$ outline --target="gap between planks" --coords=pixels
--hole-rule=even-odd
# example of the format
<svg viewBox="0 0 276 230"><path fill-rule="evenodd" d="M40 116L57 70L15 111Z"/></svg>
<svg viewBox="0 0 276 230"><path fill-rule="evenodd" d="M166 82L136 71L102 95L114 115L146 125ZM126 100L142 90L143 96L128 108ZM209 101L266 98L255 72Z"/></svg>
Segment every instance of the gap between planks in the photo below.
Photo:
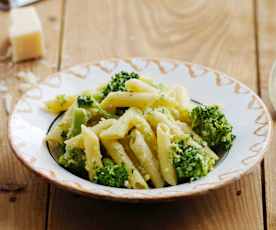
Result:
<svg viewBox="0 0 276 230"><path fill-rule="evenodd" d="M258 31L259 33L258 22L258 4L257 0L253 0L253 4L254 28L255 41L256 63L256 72L257 78L256 76L257 94L261 97L262 97L261 86L261 80L260 65L259 54L260 56L259 43L259 38ZM265 171L264 158L261 162L261 188L262 202L263 220L264 230L268 230L267 219L267 211L266 198L265 175Z"/></svg>
<svg viewBox="0 0 276 230"><path fill-rule="evenodd" d="M64 34L65 16L66 4L66 0L62 0L61 10L60 12L61 16L60 25L59 40L59 44L57 66L57 71L60 71L62 62L63 45L64 39ZM47 230L48 230L48 223L49 215L50 203L51 191L51 187L52 185L48 183L47 188L47 196L45 212L45 225L44 229Z"/></svg>

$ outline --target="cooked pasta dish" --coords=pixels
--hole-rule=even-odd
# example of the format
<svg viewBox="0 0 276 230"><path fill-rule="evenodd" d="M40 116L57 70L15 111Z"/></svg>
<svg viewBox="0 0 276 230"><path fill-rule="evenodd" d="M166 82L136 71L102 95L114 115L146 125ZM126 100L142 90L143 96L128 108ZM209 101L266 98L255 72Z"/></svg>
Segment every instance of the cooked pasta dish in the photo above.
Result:
<svg viewBox="0 0 276 230"><path fill-rule="evenodd" d="M193 103L190 99L185 88L179 85L172 87L156 83L133 72L121 71L113 76L109 82L100 86L94 91L89 90L82 92L78 95L60 95L45 103L48 112L56 114L63 113L60 118L47 134L46 140L51 150L56 152L58 156L58 163L63 167L76 175L102 185L122 188L139 189L157 188L191 182L205 176L212 170L219 159L220 153L229 151L235 138L232 131L232 127L219 106L215 105L205 105Z"/></svg>

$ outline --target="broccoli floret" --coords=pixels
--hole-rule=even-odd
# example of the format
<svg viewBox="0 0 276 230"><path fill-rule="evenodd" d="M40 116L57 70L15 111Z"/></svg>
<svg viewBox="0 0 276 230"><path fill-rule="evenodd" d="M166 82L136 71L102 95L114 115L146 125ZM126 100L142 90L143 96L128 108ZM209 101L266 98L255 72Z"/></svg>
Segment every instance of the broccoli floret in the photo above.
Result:
<svg viewBox="0 0 276 230"><path fill-rule="evenodd" d="M111 80L102 90L103 97L105 97L111 92L122 91L126 91L125 82L131 79L138 79L139 77L139 75L138 74L133 72L129 73L124 71L121 71L113 76Z"/></svg>
<svg viewBox="0 0 276 230"><path fill-rule="evenodd" d="M119 187L119 188L126 187L125 184L125 183L128 179L128 173L126 167L123 165L114 164L112 160L108 158L104 158L103 161L103 167L97 169L96 171L95 182L99 184L106 185L104 186Z"/></svg>
<svg viewBox="0 0 276 230"><path fill-rule="evenodd" d="M185 137L183 138L179 138L178 140L174 141L171 148L172 152L173 160L173 164L175 168L177 176L178 182L182 182L193 181L199 178L207 175L209 171L213 169L215 163L215 159L206 154L202 148L195 146L187 144L187 139L192 137Z"/></svg>
<svg viewBox="0 0 276 230"><path fill-rule="evenodd" d="M82 108L88 108L92 107L95 102L94 101L92 96L88 95L80 95L82 96L78 96L77 99L78 106Z"/></svg>
<svg viewBox="0 0 276 230"><path fill-rule="evenodd" d="M97 92L94 96L96 100L100 102L111 92L122 91L126 91L125 82L131 79L137 79L141 77L136 73L132 72L129 73L124 71L121 71L113 76L109 82L99 90ZM121 115L128 109L126 108L116 108L115 114L117 115Z"/></svg>
<svg viewBox="0 0 276 230"><path fill-rule="evenodd" d="M90 92L86 92L82 95L77 97L77 101L78 107L88 109L93 109L97 112L101 114L106 118L110 118L114 117L114 116L103 109L101 107L97 101Z"/></svg>
<svg viewBox="0 0 276 230"><path fill-rule="evenodd" d="M82 149L74 148L68 148L67 146L65 153L58 158L58 163L69 171L76 175L83 177L87 177L87 172L85 169L85 165L86 159L84 151Z"/></svg>
<svg viewBox="0 0 276 230"><path fill-rule="evenodd" d="M198 106L192 109L190 115L192 123L192 128L197 134L201 136L204 141L206 141L210 148L217 152L228 151L231 147L235 138L232 132L232 125L228 121L224 114L220 110L218 106L214 105L212 106Z"/></svg>

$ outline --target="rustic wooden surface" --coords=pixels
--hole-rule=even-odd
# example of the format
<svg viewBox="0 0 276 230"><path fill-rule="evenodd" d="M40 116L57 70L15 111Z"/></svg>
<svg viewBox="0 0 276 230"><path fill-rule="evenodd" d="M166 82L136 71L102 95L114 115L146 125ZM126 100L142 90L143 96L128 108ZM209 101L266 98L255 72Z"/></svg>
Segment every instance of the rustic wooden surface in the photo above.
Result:
<svg viewBox="0 0 276 230"><path fill-rule="evenodd" d="M3 104L3 98L4 94L0 94L0 100L1 107L0 112L1 119L0 132L0 211L0 229L45 229L45 225L47 217L47 209L48 189L49 185L29 171L18 161L12 153L7 137L7 116ZM37 77L42 78L55 71L58 61L59 40L61 1L57 0L53 1L46 1L41 4L37 4L36 8L41 18L45 34L47 53L45 59L54 64L53 67L43 65L37 61L24 63L12 66L7 62L0 63L0 79L6 81L9 86L9 91L13 94L14 103L20 94L18 88L18 81L16 78L16 72L21 71L26 71L30 70L35 73ZM7 13L0 13L0 46L1 54L5 53L5 49L8 32L9 18Z"/></svg>
<svg viewBox="0 0 276 230"><path fill-rule="evenodd" d="M32 69L41 79L57 69L79 63L113 57L145 56L154 57L167 57L190 61L210 66L227 73L242 81L262 96L267 104L267 77L272 62L276 55L276 19L273 14L276 9L276 3L270 0L229 0L225 1L215 0L210 1L202 0L170 0L165 1L157 0L150 1L120 0L113 1L93 0L45 0L35 5L42 20L46 37L47 51L46 60L50 65L37 61L26 63L11 67L8 62L0 62L0 79L7 81L10 89L16 99L19 95L15 76L17 71ZM274 174L276 179L274 148L267 154L263 165L257 166L251 174L243 177L240 181L205 195L172 203L139 205L115 203L85 198L59 189L45 182L24 168L13 156L7 140L7 115L1 105L0 140L0 229L33 229L37 230L44 229L58 230L63 229L152 229L231 230L276 229L276 198L272 196L276 193ZM4 50L8 27L8 13L0 13L0 53Z"/></svg>

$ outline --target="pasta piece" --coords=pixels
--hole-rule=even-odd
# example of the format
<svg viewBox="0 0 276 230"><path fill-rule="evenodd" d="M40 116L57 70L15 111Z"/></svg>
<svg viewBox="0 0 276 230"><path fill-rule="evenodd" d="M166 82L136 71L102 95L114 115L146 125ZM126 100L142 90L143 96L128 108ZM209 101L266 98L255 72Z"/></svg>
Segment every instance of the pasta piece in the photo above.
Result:
<svg viewBox="0 0 276 230"><path fill-rule="evenodd" d="M131 149L129 145L129 138L128 136L124 138L119 142L123 145L123 146L127 154L132 162L142 175L146 182L147 181L151 178L150 177L148 173L147 173L145 169L140 163Z"/></svg>
<svg viewBox="0 0 276 230"><path fill-rule="evenodd" d="M75 96L58 95L55 99L47 101L45 105L46 105L45 107L46 111L47 111L54 114L59 114L59 113L67 110L74 102L76 98Z"/></svg>
<svg viewBox="0 0 276 230"><path fill-rule="evenodd" d="M137 130L135 129L131 132L130 147L134 153L137 158L150 176L152 182L153 182L154 186L158 188L164 186L164 181L159 171L159 165L155 163L157 162L158 163L154 157L150 149L146 143L143 137L143 135Z"/></svg>
<svg viewBox="0 0 276 230"><path fill-rule="evenodd" d="M208 155L216 160L220 159L219 158L214 151L212 151L206 143L207 142L204 142L202 138L191 129L186 123L182 122L180 122L178 121L177 123L179 126L185 133L190 134L195 141L200 144L201 143L205 143L200 146L203 147L205 151Z"/></svg>
<svg viewBox="0 0 276 230"><path fill-rule="evenodd" d="M181 119L181 115L180 111L174 108L168 108L175 120L180 120Z"/></svg>
<svg viewBox="0 0 276 230"><path fill-rule="evenodd" d="M172 97L166 94L162 93L163 94L159 94L159 97L154 104L154 107L158 107L162 106L166 107L179 109L179 105L175 99L175 98Z"/></svg>
<svg viewBox="0 0 276 230"><path fill-rule="evenodd" d="M136 117L136 119L134 121L136 122L135 127L135 128L141 132L144 137L145 140L148 145L153 153L157 152L156 151L156 136L152 129L150 125L143 116L139 116L141 117Z"/></svg>
<svg viewBox="0 0 276 230"><path fill-rule="evenodd" d="M101 134L101 138L107 140L116 139L120 139L126 136L129 131L134 127L136 127L144 136L146 140L146 141L152 150L155 151L156 149L156 138L154 133L150 126L146 120L142 115L142 113L139 109L135 108L130 108L108 129L102 132Z"/></svg>
<svg viewBox="0 0 276 230"><path fill-rule="evenodd" d="M172 111L178 111L178 113L173 112L176 116L177 114L177 119L178 119L185 122L190 122L189 114L190 104L188 101L183 104L184 102L185 97L184 96L184 92L181 88L183 88L179 86L180 88L176 87L176 91L170 94L163 93L159 95L159 97L154 104L153 107L158 107L162 106L166 107Z"/></svg>
<svg viewBox="0 0 276 230"><path fill-rule="evenodd" d="M107 120L103 120L101 121L97 124L91 127L91 129L97 136L101 135L99 134L106 129L107 129L113 125L116 121L115 119L105 119Z"/></svg>
<svg viewBox="0 0 276 230"><path fill-rule="evenodd" d="M188 95L187 90L182 86L177 86L173 88L172 89L169 93L170 96L174 98L179 105L180 106L188 107L190 103L190 99Z"/></svg>
<svg viewBox="0 0 276 230"><path fill-rule="evenodd" d="M82 126L82 134L84 145L84 149L86 157L86 168L88 172L89 176L89 178L92 182L94 180L96 173L96 169L101 167L103 166L102 163L101 159L102 157L100 150L100 145L99 140L95 133L90 129L83 125Z"/></svg>
<svg viewBox="0 0 276 230"><path fill-rule="evenodd" d="M112 92L108 94L108 95L100 104L102 108L108 110L119 107L132 107L145 108L153 104L158 98L158 94L152 93L142 93L122 92Z"/></svg>
<svg viewBox="0 0 276 230"><path fill-rule="evenodd" d="M106 119L108 120L103 120L101 121L96 125L92 127L89 127L87 128L94 132L98 137L102 131L110 127L116 120L114 119ZM83 149L84 147L82 134L80 134L76 136L69 139L64 142L66 145L71 147L72 148L78 148Z"/></svg>
<svg viewBox="0 0 276 230"><path fill-rule="evenodd" d="M145 117L148 122L156 129L158 124L160 123L164 123L165 124L169 127L172 134L175 135L182 135L183 133L183 132L179 126L173 121L169 119L166 115L158 111L153 111L155 110L148 112L145 113Z"/></svg>
<svg viewBox="0 0 276 230"><path fill-rule="evenodd" d="M161 83L157 83L152 80L154 79L147 78L142 76L138 79L143 82L144 82L149 85L157 89L158 89L159 92L162 92L167 93L169 89L167 86Z"/></svg>
<svg viewBox="0 0 276 230"><path fill-rule="evenodd" d="M169 94L170 96L174 97L179 107L179 115L178 120L179 120L190 123L189 111L191 110L192 106L191 102L186 89L182 86L177 86L171 90Z"/></svg>
<svg viewBox="0 0 276 230"><path fill-rule="evenodd" d="M73 116L74 111L77 105L76 101L75 103L72 104L69 108L64 114L60 122L59 121L59 125L61 125L65 130L69 130L70 127L72 122Z"/></svg>
<svg viewBox="0 0 276 230"><path fill-rule="evenodd" d="M131 92L145 92L154 93L158 93L158 89L157 89L149 84L146 83L146 82L136 79L131 79L126 82L125 83L126 89Z"/></svg>
<svg viewBox="0 0 276 230"><path fill-rule="evenodd" d="M82 133L78 135L69 139L64 142L66 145L67 146L73 149L74 148L84 149L84 145Z"/></svg>
<svg viewBox="0 0 276 230"><path fill-rule="evenodd" d="M72 122L73 113L76 106L76 103L74 103L65 113L58 124L50 130L46 138L46 141L52 142L56 142L62 144L64 140L63 134L68 132Z"/></svg>
<svg viewBox="0 0 276 230"><path fill-rule="evenodd" d="M123 138L134 125L135 125L133 121L137 115L137 113L136 109L132 108L126 111L112 126L101 133L101 139L108 140L114 139L118 139Z"/></svg>
<svg viewBox="0 0 276 230"><path fill-rule="evenodd" d="M179 120L185 122L189 124L191 123L189 112L189 110L183 107L181 107L181 109L179 111Z"/></svg>
<svg viewBox="0 0 276 230"><path fill-rule="evenodd" d="M172 185L176 185L177 183L177 179L175 169L173 165L173 160L171 155L171 151L170 144L171 146L170 139L170 132L169 128L166 124L162 123L159 123L157 127L157 149L161 172L164 179L168 184Z"/></svg>
<svg viewBox="0 0 276 230"><path fill-rule="evenodd" d="M129 158L122 145L118 141L114 140L106 141L107 140L102 140L102 142L107 152L114 161L115 163L120 164L124 164L127 169L129 178L128 178L130 185L131 188L140 189L147 189L148 187L147 183L146 182L140 173Z"/></svg>
<svg viewBox="0 0 276 230"><path fill-rule="evenodd" d="M46 141L50 143L57 143L62 144L64 140L64 138L62 136L63 132L64 132L61 126L59 125L54 126L56 127L51 128L50 132L48 133L46 137Z"/></svg>

